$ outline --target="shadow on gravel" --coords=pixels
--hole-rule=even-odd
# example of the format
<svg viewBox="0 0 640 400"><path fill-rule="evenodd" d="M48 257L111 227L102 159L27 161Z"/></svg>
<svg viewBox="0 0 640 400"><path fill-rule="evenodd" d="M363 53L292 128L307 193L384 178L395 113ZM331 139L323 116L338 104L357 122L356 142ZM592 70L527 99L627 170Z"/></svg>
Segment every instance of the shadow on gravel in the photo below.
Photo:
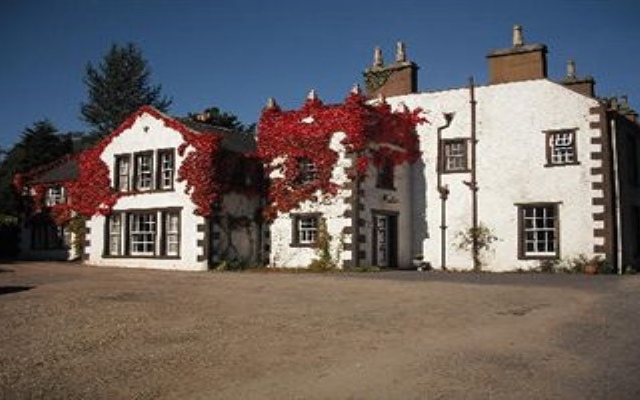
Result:
<svg viewBox="0 0 640 400"><path fill-rule="evenodd" d="M3 273L14 272L14 270L3 268L0 267L0 273Z"/></svg>
<svg viewBox="0 0 640 400"><path fill-rule="evenodd" d="M34 286L0 286L0 295L1 295L16 293L30 290L36 287Z"/></svg>

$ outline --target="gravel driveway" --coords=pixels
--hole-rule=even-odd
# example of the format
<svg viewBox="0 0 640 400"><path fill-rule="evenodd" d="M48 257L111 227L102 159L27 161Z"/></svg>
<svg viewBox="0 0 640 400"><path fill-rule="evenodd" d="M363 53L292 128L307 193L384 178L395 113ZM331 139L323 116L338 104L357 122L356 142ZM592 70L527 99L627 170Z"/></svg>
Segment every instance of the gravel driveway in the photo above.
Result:
<svg viewBox="0 0 640 400"><path fill-rule="evenodd" d="M15 263L0 266L0 398L93 399L591 399L640 399L640 276L598 276L525 274L460 274L405 272L358 274L334 274L173 272L86 267L68 263Z"/></svg>

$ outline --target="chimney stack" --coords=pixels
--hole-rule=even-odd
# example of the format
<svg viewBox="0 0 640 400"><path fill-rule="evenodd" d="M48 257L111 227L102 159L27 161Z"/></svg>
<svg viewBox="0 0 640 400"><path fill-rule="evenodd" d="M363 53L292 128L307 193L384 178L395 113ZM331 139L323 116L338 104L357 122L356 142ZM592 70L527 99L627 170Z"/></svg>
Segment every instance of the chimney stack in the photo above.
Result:
<svg viewBox="0 0 640 400"><path fill-rule="evenodd" d="M418 66L407 59L405 44L399 41L396 46L396 55L394 63L386 66L384 65L381 48L376 47L374 51L374 61L372 67L365 70L364 74L366 93L366 97L370 99L375 98L380 94L387 97L403 95L417 92L417 74Z"/></svg>
<svg viewBox="0 0 640 400"><path fill-rule="evenodd" d="M489 63L489 83L494 84L547 78L547 62L546 60L547 48L544 44L525 44L523 37L523 28L519 25L514 25L513 30L512 48L495 50L491 51L487 56Z"/></svg>
<svg viewBox="0 0 640 400"><path fill-rule="evenodd" d="M567 73L566 77L559 82L564 86L576 92L592 98L595 97L595 80L590 76L578 77L576 70L576 63L572 60L567 61Z"/></svg>

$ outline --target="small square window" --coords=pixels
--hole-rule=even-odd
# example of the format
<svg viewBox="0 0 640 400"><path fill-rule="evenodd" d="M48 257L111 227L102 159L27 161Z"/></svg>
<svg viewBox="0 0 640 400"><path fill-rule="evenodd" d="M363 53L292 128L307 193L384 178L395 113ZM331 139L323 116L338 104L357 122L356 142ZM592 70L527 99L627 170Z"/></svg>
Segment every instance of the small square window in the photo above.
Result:
<svg viewBox="0 0 640 400"><path fill-rule="evenodd" d="M547 144L547 165L552 166L578 164L576 146L576 134L575 130L562 130L560 131L550 131L546 132Z"/></svg>
<svg viewBox="0 0 640 400"><path fill-rule="evenodd" d="M316 243L318 238L319 214L302 214L302 215L293 215L293 246L314 246Z"/></svg>
<svg viewBox="0 0 640 400"><path fill-rule="evenodd" d="M317 166L311 159L307 158L298 158L297 163L298 172L296 182L302 185L310 183L316 181L318 178L318 171Z"/></svg>
<svg viewBox="0 0 640 400"><path fill-rule="evenodd" d="M62 204L66 202L64 191L64 188L61 186L54 186L48 188L46 194L45 201L46 205L50 207L58 204Z"/></svg>
<svg viewBox="0 0 640 400"><path fill-rule="evenodd" d="M442 141L441 153L441 168L442 172L466 172L469 170L468 163L468 148L466 139L446 139Z"/></svg>

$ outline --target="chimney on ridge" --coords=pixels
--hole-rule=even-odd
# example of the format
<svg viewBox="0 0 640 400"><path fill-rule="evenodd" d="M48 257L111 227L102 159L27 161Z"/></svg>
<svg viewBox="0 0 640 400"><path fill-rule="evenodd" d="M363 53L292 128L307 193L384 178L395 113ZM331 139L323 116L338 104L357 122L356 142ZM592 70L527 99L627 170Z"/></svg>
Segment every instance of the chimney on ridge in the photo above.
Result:
<svg viewBox="0 0 640 400"><path fill-rule="evenodd" d="M396 55L394 63L387 66L384 65L381 48L377 47L374 51L374 58L373 65L364 71L365 89L366 97L370 99L375 98L379 95L387 97L402 95L417 92L417 74L418 66L407 59L406 50L404 43L398 42L396 48Z"/></svg>
<svg viewBox="0 0 640 400"><path fill-rule="evenodd" d="M580 77L577 76L575 63L573 60L569 60L567 64L567 73L566 77L559 82L564 86L574 91L589 97L595 97L595 82L594 78L590 76Z"/></svg>
<svg viewBox="0 0 640 400"><path fill-rule="evenodd" d="M487 56L489 64L489 84L503 83L547 78L547 62L546 58L547 48L544 44L525 44L523 34L523 28L519 25L514 25L513 30L512 48L493 50Z"/></svg>

